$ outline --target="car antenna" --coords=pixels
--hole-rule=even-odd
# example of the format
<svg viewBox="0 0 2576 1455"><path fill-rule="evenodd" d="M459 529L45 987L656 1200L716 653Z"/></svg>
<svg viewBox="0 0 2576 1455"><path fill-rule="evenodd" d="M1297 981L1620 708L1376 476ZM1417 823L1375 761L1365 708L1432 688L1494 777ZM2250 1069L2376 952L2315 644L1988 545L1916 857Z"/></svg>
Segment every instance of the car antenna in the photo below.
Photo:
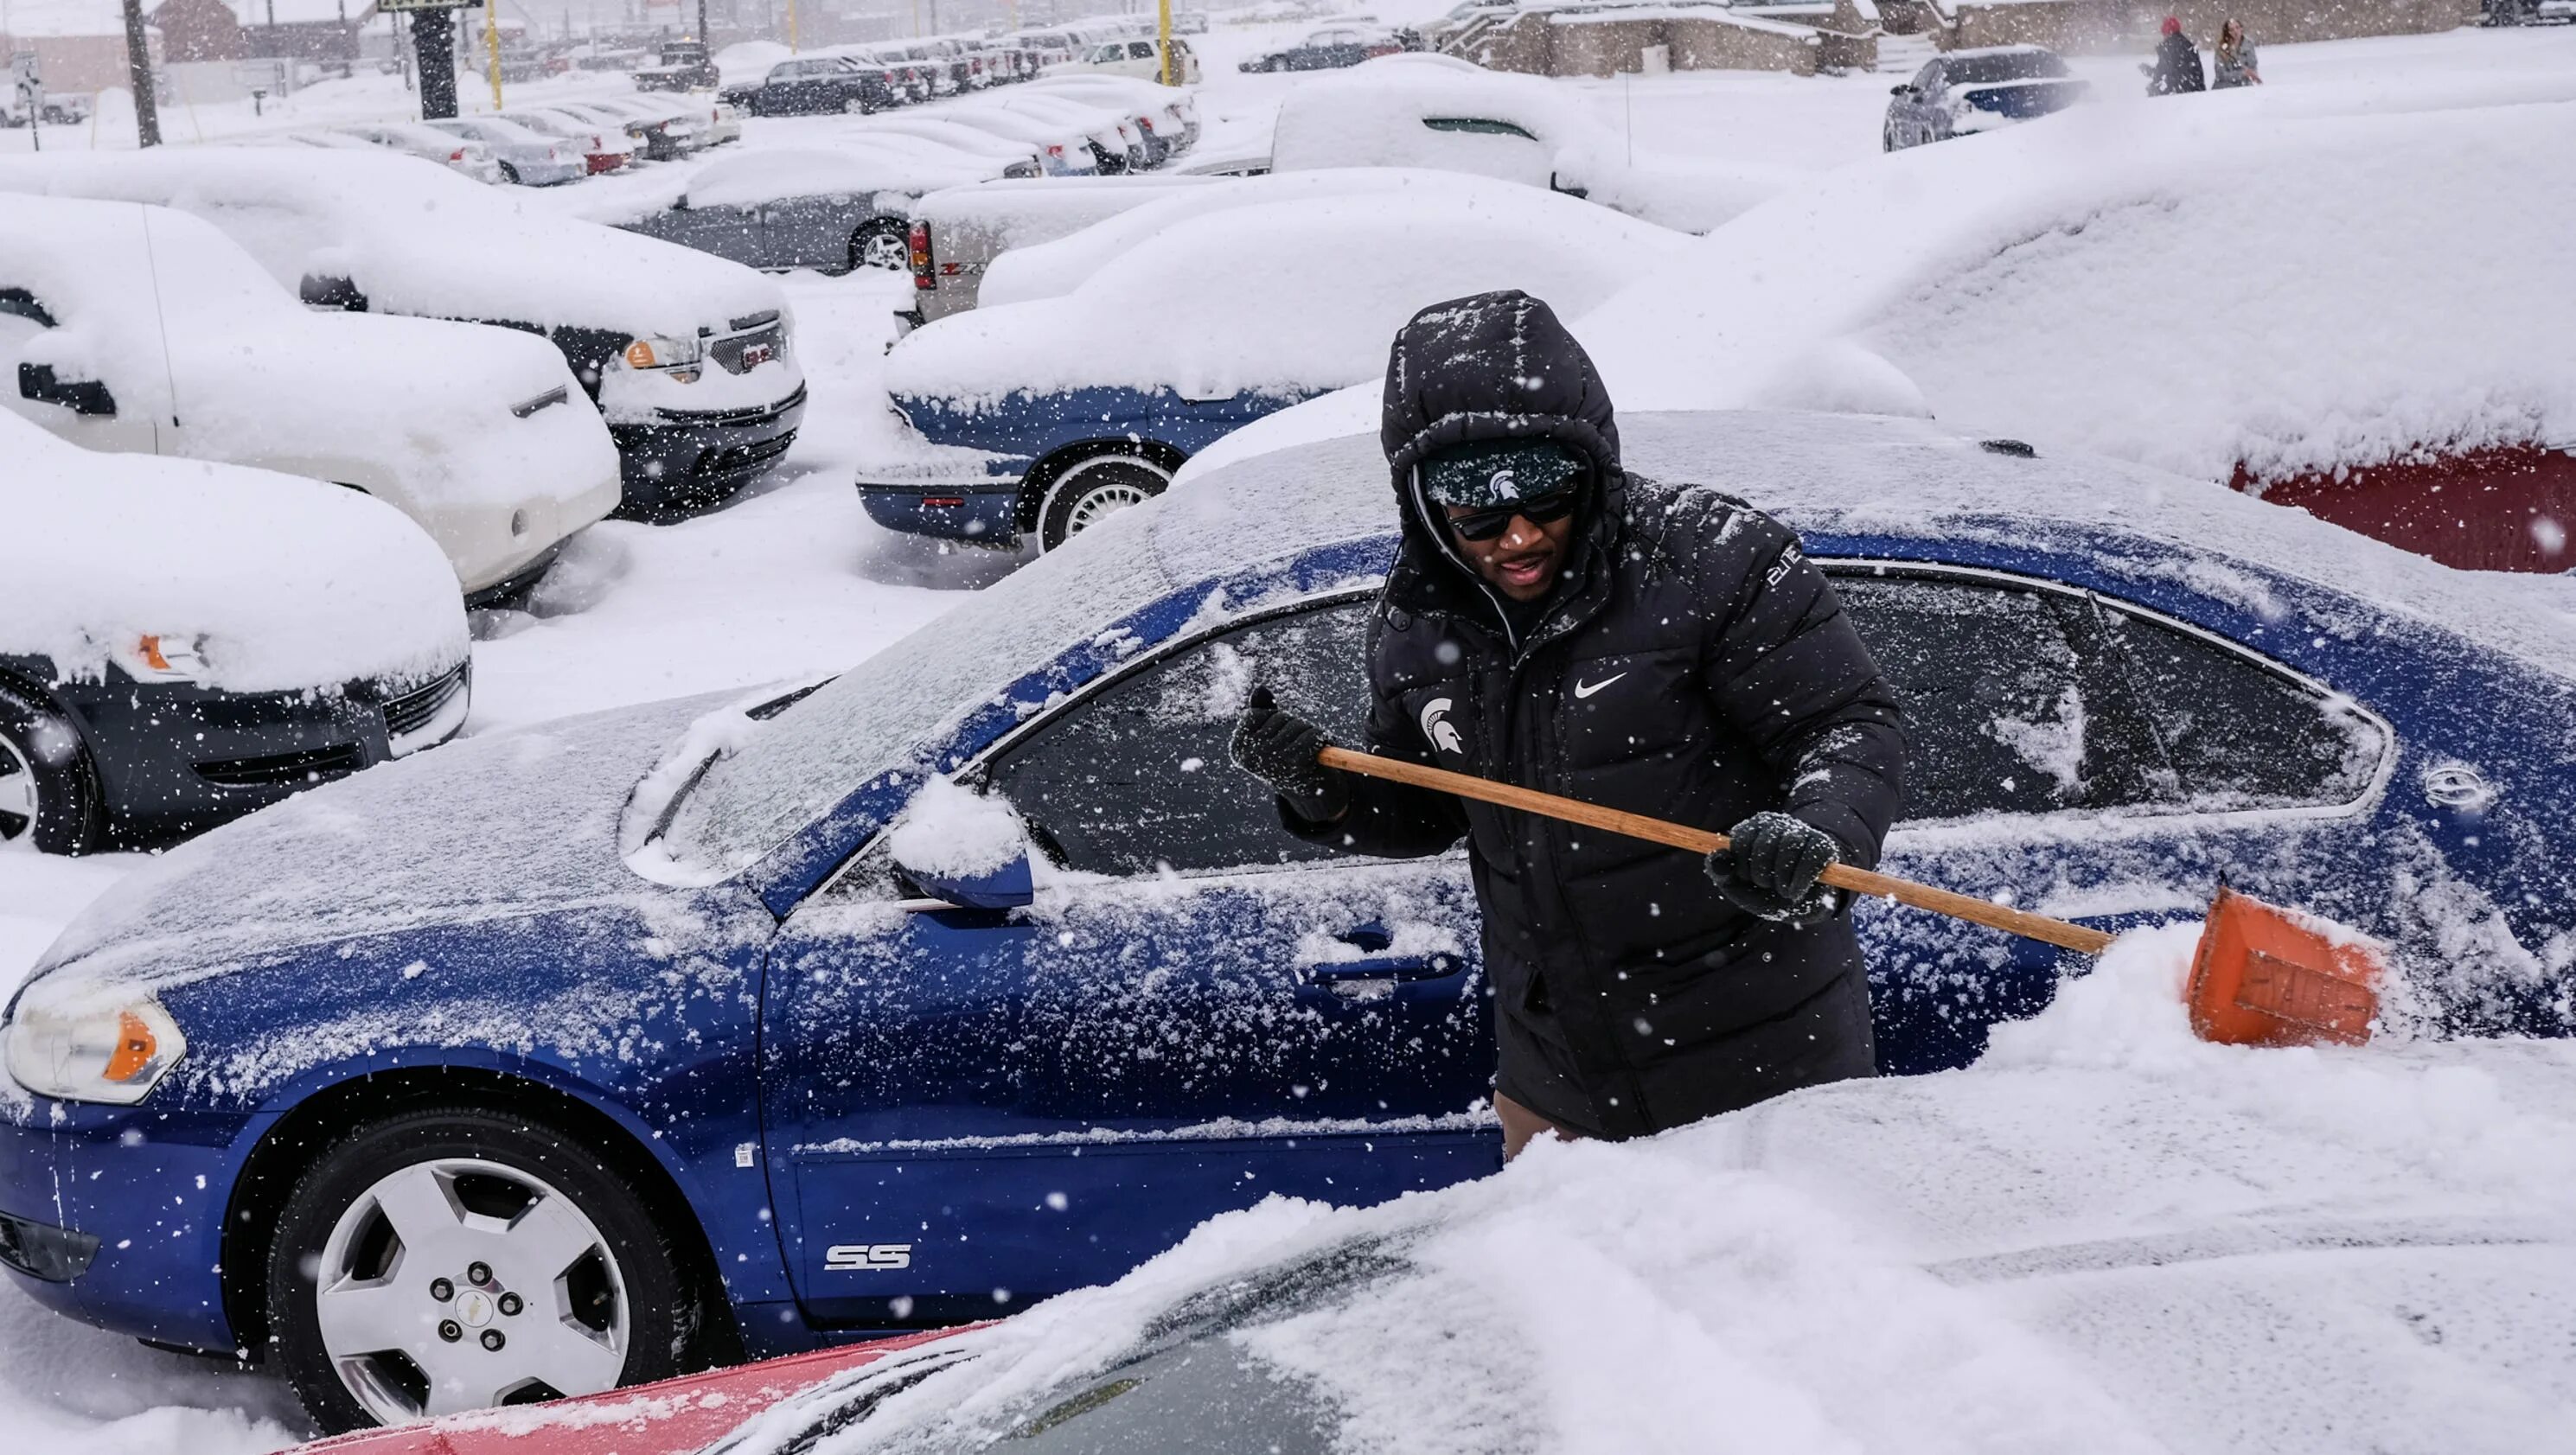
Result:
<svg viewBox="0 0 2576 1455"><path fill-rule="evenodd" d="M165 311L160 288L156 254L150 230L151 209L148 205L138 204L147 256L147 270L152 288L157 327L159 331L173 429L182 427L178 416L175 380L171 364ZM157 417L154 421L155 453L160 453Z"/></svg>

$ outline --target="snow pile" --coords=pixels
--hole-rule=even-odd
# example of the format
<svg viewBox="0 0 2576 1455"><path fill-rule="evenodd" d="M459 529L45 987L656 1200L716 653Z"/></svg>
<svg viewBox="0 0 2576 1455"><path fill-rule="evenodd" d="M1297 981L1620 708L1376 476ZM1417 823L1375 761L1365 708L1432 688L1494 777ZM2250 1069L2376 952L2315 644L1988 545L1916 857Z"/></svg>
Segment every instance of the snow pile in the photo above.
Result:
<svg viewBox="0 0 2576 1455"><path fill-rule="evenodd" d="M1027 853L1027 833L1008 800L969 789L945 775L932 777L921 786L888 834L887 849L892 861L910 871L950 880L968 880L998 870Z"/></svg>
<svg viewBox="0 0 2576 1455"><path fill-rule="evenodd" d="M1336 388L1382 371L1389 338L1420 307L1461 295L1515 286L1583 308L1688 240L1675 234L1558 196L1455 174L1389 171L1320 187L1304 179L1249 179L1224 189L1196 189L1101 224L1137 241L1091 269L1065 292L1014 303L1008 254L986 275L984 307L932 323L903 339L886 361L887 386L895 395L991 406L1010 398L1094 386L1169 389L1196 400L1259 392L1294 395ZM1089 230L1046 246L1081 255ZM1198 213L1191 204L1219 196L1226 204Z"/></svg>
<svg viewBox="0 0 2576 1455"><path fill-rule="evenodd" d="M1108 1287L1066 1295L954 1345L980 1354L886 1397L833 1452L959 1444L1047 1419L1118 1434L1115 1399L1147 1404L1175 1355L1246 1360L1264 1429L1315 1419L1319 1447L1418 1452L1896 1452L2568 1450L2566 1346L2576 1323L2576 1046L2494 1042L2325 1053L2228 1051L2193 1066L1986 1066L1940 1076L1828 1086L1636 1144L1540 1144L1499 1177L1360 1211L1276 1199L1205 1223L1188 1241ZM748 1427L745 1455L774 1451L815 1413L791 1404Z"/></svg>
<svg viewBox="0 0 2576 1455"><path fill-rule="evenodd" d="M791 57L795 53L789 46L775 41L752 40L738 42L719 49L711 57L719 73L719 87L724 88L759 86L775 66Z"/></svg>
<svg viewBox="0 0 2576 1455"><path fill-rule="evenodd" d="M2026 1020L2000 1023L1993 1031L1981 1067L1993 1068L2092 1067L2142 1065L2186 1069L2224 1051L2198 1039L2191 1030L2184 994L2203 923L2184 921L2126 933L2093 962L2089 972L2064 980L2047 1009Z"/></svg>
<svg viewBox="0 0 2576 1455"><path fill-rule="evenodd" d="M81 450L0 411L0 518L7 519L12 564L0 574L0 653L42 657L63 675L97 679L145 633L176 642L200 637L206 685L243 692L331 688L359 680L407 683L442 675L466 659L468 643L454 572L429 538L391 507L353 492L311 481L231 466Z"/></svg>
<svg viewBox="0 0 2576 1455"><path fill-rule="evenodd" d="M200 215L236 238L290 291L307 275L348 278L378 312L686 336L703 327L785 306L778 284L747 268L694 250L547 213L534 202L478 185L428 161L376 152L205 146L125 153L57 153L0 159L0 190L153 202Z"/></svg>
<svg viewBox="0 0 2576 1455"><path fill-rule="evenodd" d="M2227 479L2240 461L2265 477L2391 460L2414 450L2576 440L2576 261L2559 245L2576 221L2576 104L2293 119L2217 96L2209 106L2092 106L1957 146L1927 147L1849 169L1749 214L1576 325L1624 409L1771 405L1932 414L1961 428L2092 449L2206 479Z"/></svg>
<svg viewBox="0 0 2576 1455"><path fill-rule="evenodd" d="M1306 81L1281 102L1272 149L1273 171L1285 174L1321 168L1404 167L1458 171L1538 187L1581 191L1593 202L1686 232L1706 233L1794 183L1798 172L1762 162L1637 154L1633 137L1622 137L1594 118L1565 86L1534 77L1487 72L1467 65L1426 65L1420 56L1400 54Z"/></svg>
<svg viewBox="0 0 2576 1455"><path fill-rule="evenodd" d="M749 207L787 198L837 195L868 199L879 193L913 194L974 182L998 173L999 164L927 143L907 146L916 139L889 134L851 138L836 149L778 147L726 157L699 170L686 182L685 205L692 207Z"/></svg>

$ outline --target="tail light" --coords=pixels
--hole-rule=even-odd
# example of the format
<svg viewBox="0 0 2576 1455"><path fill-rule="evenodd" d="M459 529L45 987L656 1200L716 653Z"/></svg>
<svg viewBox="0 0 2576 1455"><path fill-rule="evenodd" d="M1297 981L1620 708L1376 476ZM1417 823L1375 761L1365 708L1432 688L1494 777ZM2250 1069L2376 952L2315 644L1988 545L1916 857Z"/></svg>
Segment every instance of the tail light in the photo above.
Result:
<svg viewBox="0 0 2576 1455"><path fill-rule="evenodd" d="M464 149L460 147L452 152L448 160L452 162L460 162L466 159L466 153Z"/></svg>
<svg viewBox="0 0 2576 1455"><path fill-rule="evenodd" d="M1047 146L1045 150L1048 156L1061 159L1065 154L1065 149L1061 144Z"/></svg>
<svg viewBox="0 0 2576 1455"><path fill-rule="evenodd" d="M908 239L909 261L916 289L926 291L937 288L929 229L925 220L915 220L910 226Z"/></svg>
<svg viewBox="0 0 2576 1455"><path fill-rule="evenodd" d="M1140 116L1137 120L1140 127L1146 132L1150 134L1155 130L1150 119Z"/></svg>

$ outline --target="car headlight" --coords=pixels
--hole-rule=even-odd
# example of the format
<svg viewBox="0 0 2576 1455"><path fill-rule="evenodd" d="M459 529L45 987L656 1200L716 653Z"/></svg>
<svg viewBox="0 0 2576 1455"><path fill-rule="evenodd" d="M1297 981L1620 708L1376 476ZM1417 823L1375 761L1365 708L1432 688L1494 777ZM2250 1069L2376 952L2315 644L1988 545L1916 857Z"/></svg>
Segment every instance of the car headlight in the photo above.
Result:
<svg viewBox="0 0 2576 1455"><path fill-rule="evenodd" d="M5 1062L10 1077L31 1093L64 1100L121 1104L138 1103L186 1052L186 1040L167 1012L153 1000L142 999L115 1009L68 1014L22 1005L0 1036L5 1042Z"/></svg>
<svg viewBox="0 0 2576 1455"><path fill-rule="evenodd" d="M696 378L703 358L702 344L698 339L652 335L635 337L626 347L622 356L629 367L638 370L662 370L681 382L691 382Z"/></svg>
<svg viewBox="0 0 2576 1455"><path fill-rule="evenodd" d="M120 667L138 681L179 681L204 682L210 674L203 652L204 637L172 634L143 634L116 645L110 654Z"/></svg>

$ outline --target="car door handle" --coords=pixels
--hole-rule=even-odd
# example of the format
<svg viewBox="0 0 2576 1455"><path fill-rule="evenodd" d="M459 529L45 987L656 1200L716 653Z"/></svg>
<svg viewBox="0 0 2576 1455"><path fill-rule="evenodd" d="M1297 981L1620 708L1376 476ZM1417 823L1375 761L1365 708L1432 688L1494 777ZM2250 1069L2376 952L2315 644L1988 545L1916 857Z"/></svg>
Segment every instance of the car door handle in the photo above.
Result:
<svg viewBox="0 0 2576 1455"><path fill-rule="evenodd" d="M1326 984L1374 981L1412 982L1445 978L1459 973L1465 966L1464 956L1435 952L1428 955L1387 956L1308 964L1305 969L1309 979Z"/></svg>

